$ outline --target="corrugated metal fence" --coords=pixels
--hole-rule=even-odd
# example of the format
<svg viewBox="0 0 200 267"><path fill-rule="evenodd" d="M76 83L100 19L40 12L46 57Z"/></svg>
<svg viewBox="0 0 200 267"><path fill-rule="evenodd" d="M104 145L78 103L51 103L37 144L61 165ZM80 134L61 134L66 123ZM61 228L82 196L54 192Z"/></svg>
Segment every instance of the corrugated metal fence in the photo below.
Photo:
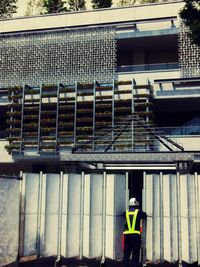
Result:
<svg viewBox="0 0 200 267"><path fill-rule="evenodd" d="M189 174L164 174L160 173L158 174L144 174L144 188L143 195L144 207L148 215L146 243L146 255L148 259L154 262L162 260L166 260L170 262L180 261L184 261L189 263L193 263L197 261L200 263L200 237L199 233L200 229L199 220L199 216L200 212L199 207L200 191L199 193L200 176L196 174L193 175Z"/></svg>
<svg viewBox="0 0 200 267"><path fill-rule="evenodd" d="M122 254L119 234L123 229L123 221L122 212L125 208L125 175L105 174L107 173L99 174L43 174L23 174L24 178L22 184L21 234L20 251L20 255L25 255L38 254L42 256L60 255L67 257L79 256L81 258L84 256L90 258L99 257L120 258Z"/></svg>
<svg viewBox="0 0 200 267"><path fill-rule="evenodd" d="M110 174L106 173L92 174L42 174L25 173L19 189L19 181L0 179L0 205L1 213L0 222L1 246L0 263L4 264L15 260L18 252L18 236L20 232L19 245L20 256L25 256L35 254L42 256L57 256L71 257L75 256L93 258L107 258L117 259L122 257L121 238L124 220L122 215L124 211L128 192L125 188L127 184L128 174ZM200 215L199 190L200 176L188 174L166 174L160 173L154 174L144 173L143 196L143 207L148 214L146 234L146 258L154 262L165 260L172 262L179 260L192 263L200 260L200 236L199 213ZM20 213L20 227L18 227L19 220ZM18 196L21 191L21 198Z"/></svg>

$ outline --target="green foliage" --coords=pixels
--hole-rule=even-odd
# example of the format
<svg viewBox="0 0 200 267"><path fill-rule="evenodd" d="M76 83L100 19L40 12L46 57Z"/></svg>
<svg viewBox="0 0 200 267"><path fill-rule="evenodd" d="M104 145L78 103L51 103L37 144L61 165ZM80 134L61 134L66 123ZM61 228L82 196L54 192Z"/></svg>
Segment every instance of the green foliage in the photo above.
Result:
<svg viewBox="0 0 200 267"><path fill-rule="evenodd" d="M139 1L141 4L150 3L156 3L160 1L158 0L141 0Z"/></svg>
<svg viewBox="0 0 200 267"><path fill-rule="evenodd" d="M200 46L200 1L198 0L185 0L185 5L183 9L181 10L180 15L185 25L189 27L190 31L190 36L192 40L192 43L197 45Z"/></svg>
<svg viewBox="0 0 200 267"><path fill-rule="evenodd" d="M112 6L112 0L92 0L91 3L92 3L92 7L93 9L104 8L108 8Z"/></svg>
<svg viewBox="0 0 200 267"><path fill-rule="evenodd" d="M27 8L25 14L25 16L38 15L43 13L44 6L43 5L43 0L29 0L27 4Z"/></svg>
<svg viewBox="0 0 200 267"><path fill-rule="evenodd" d="M85 3L86 5L86 1L84 0L68 0L69 10L74 11L85 10L86 8Z"/></svg>
<svg viewBox="0 0 200 267"><path fill-rule="evenodd" d="M159 0L138 0L140 1L134 0L119 0L118 5L119 6L123 6L132 5L136 3L144 4L153 3L159 2Z"/></svg>
<svg viewBox="0 0 200 267"><path fill-rule="evenodd" d="M17 8L16 4L17 0L0 0L0 18L5 18L12 17L12 14L17 12Z"/></svg>
<svg viewBox="0 0 200 267"><path fill-rule="evenodd" d="M136 0L119 0L118 4L116 5L120 6L124 6L131 5L135 4Z"/></svg>
<svg viewBox="0 0 200 267"><path fill-rule="evenodd" d="M68 10L65 6L65 2L61 0L44 0L43 7L44 5L45 12L43 13L58 13L66 11L68 11Z"/></svg>

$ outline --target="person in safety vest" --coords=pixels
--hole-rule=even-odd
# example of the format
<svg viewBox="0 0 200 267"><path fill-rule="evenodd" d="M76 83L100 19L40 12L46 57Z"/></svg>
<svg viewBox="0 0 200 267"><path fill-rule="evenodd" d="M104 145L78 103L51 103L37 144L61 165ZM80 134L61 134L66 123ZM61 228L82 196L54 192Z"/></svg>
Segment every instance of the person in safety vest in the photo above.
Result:
<svg viewBox="0 0 200 267"><path fill-rule="evenodd" d="M131 198L129 201L129 210L126 211L125 215L126 219L123 232L124 236L124 252L123 259L124 267L139 267L139 258L140 254L141 240L140 223L142 219L146 219L147 215L146 213L139 209L139 202L135 199L137 198ZM131 252L132 254L131 265L129 265L130 258Z"/></svg>

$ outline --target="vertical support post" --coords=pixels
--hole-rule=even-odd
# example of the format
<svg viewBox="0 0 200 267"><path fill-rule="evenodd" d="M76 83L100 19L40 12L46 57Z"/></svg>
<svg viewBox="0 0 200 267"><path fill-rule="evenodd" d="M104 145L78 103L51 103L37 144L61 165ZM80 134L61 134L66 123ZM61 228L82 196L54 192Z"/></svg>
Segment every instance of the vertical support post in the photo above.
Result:
<svg viewBox="0 0 200 267"><path fill-rule="evenodd" d="M200 221L199 216L199 186L198 179L198 175L195 171L194 177L195 181L195 195L196 211L196 221L197 237L197 260L199 266L200 260L200 234L199 225Z"/></svg>
<svg viewBox="0 0 200 267"><path fill-rule="evenodd" d="M43 174L44 173L40 172L39 177L39 183L38 200L38 209L37 224L37 228L36 245L36 253L38 257L40 254L40 245L41 239L40 241L41 237L41 215L42 211L41 207L42 203L42 194L43 178Z"/></svg>
<svg viewBox="0 0 200 267"><path fill-rule="evenodd" d="M13 121L13 114L14 110L12 105L11 106L10 112L11 110L12 114L10 118L11 122ZM10 127L9 127L11 131L13 129L13 125L14 124L10 123ZM10 130L9 135L10 139L12 137L12 133ZM14 96L14 92L12 90L11 95L13 97ZM10 99L12 99L11 105L12 104L14 104L13 103L13 98Z"/></svg>
<svg viewBox="0 0 200 267"><path fill-rule="evenodd" d="M95 126L96 110L96 82L94 79L93 92L93 138L92 149L94 153L95 150Z"/></svg>
<svg viewBox="0 0 200 267"><path fill-rule="evenodd" d="M25 221L25 187L26 179L25 181L24 177L23 172L20 172L20 177L23 177L22 181L21 179L20 182L20 193L19 214L19 240L18 255L18 259L21 256L23 256L24 248L24 239Z"/></svg>
<svg viewBox="0 0 200 267"><path fill-rule="evenodd" d="M131 151L135 150L134 149L134 127L133 118L131 121Z"/></svg>
<svg viewBox="0 0 200 267"><path fill-rule="evenodd" d="M77 96L78 84L76 81L75 86L75 97L74 102L75 100L74 105L74 148L76 145L77 140L75 139L77 139L76 132L76 128L77 114Z"/></svg>
<svg viewBox="0 0 200 267"><path fill-rule="evenodd" d="M146 117L145 121L147 122L147 126L149 122L149 114L148 116L149 110L149 99L150 98L146 97L146 108L145 113L146 111ZM148 141L149 143L150 137L148 133L146 136L147 143L146 146L147 151L148 149L149 151L149 146L150 148ZM150 88L149 90L150 82L148 78L147 82L148 88L146 93L148 94L146 95L150 94Z"/></svg>
<svg viewBox="0 0 200 267"><path fill-rule="evenodd" d="M60 261L61 257L61 244L62 228L62 210L63 206L62 208L63 198L63 172L61 172L60 175L59 192L59 203L58 220L58 235L57 252L57 256L56 263Z"/></svg>
<svg viewBox="0 0 200 267"><path fill-rule="evenodd" d="M125 205L125 210L128 210L129 206L128 202L129 204L129 195L128 180L128 172L126 172L125 175L125 198L126 196Z"/></svg>
<svg viewBox="0 0 200 267"><path fill-rule="evenodd" d="M105 256L106 249L106 199L107 183L107 177L106 172L103 172L103 197L102 202L103 200L102 207L102 258L101 263L102 265L105 261L106 254Z"/></svg>
<svg viewBox="0 0 200 267"><path fill-rule="evenodd" d="M146 116L146 120L148 126L149 120L149 99L150 98L146 97L146 109L145 111L147 115ZM147 143L146 147L148 151L150 147L149 144L150 138L149 134L147 134L147 138L146 138L148 143ZM147 86L148 84L147 94L150 94L151 92L150 87L149 89L150 85L150 82L148 78L147 81Z"/></svg>
<svg viewBox="0 0 200 267"><path fill-rule="evenodd" d="M69 242L68 241L69 237L68 233L69 225L68 227L69 215L68 209L69 205L68 203L69 201L69 174L63 174L63 187L62 185L63 194L62 211L63 209L62 218L62 237L64 237L61 241L61 249L62 253L61 253L64 257L68 257L68 250L69 252L68 246Z"/></svg>
<svg viewBox="0 0 200 267"><path fill-rule="evenodd" d="M82 259L83 255L83 224L84 208L84 199L85 179L85 175L83 171L81 174L81 191L80 202L81 200L80 207L80 233L79 254L80 259Z"/></svg>
<svg viewBox="0 0 200 267"><path fill-rule="evenodd" d="M115 109L115 79L113 79L112 86L112 142L114 141L115 135L114 127L115 125L115 111L114 113ZM113 148L114 148L112 143L112 150L113 152Z"/></svg>
<svg viewBox="0 0 200 267"><path fill-rule="evenodd" d="M190 195L189 191L191 187L190 181L189 179L189 175L187 172L186 176L187 182L187 191L188 189L187 193L188 191L187 198L187 203L188 219L187 217L188 221L188 233L190 233L191 225L191 217L192 213L191 215L190 203L191 193ZM190 244L191 242L190 238L188 241L189 241L188 244L189 260L190 260L192 249ZM185 164L183 161L183 168L185 168Z"/></svg>
<svg viewBox="0 0 200 267"><path fill-rule="evenodd" d="M174 92L176 89L175 83L173 81L172 84L172 88Z"/></svg>
<svg viewBox="0 0 200 267"><path fill-rule="evenodd" d="M134 86L136 85L135 79L133 79L132 82L132 92L131 96L132 94L131 105L131 113L133 114L135 113L135 109L134 96L135 90ZM134 123L132 118L131 125L131 136L132 148L132 152L134 149Z"/></svg>
<svg viewBox="0 0 200 267"><path fill-rule="evenodd" d="M152 175L152 204L153 202L152 209L152 231L151 236L152 234L152 244L155 244L155 228L156 228L154 223L155 221L155 211L154 206L156 202L156 198L155 195L156 197L155 186L154 175ZM155 250L152 250L152 256L154 262L155 259Z"/></svg>
<svg viewBox="0 0 200 267"><path fill-rule="evenodd" d="M57 100L56 115L56 139L55 148L55 152L58 153L58 129L59 125L58 127L59 121L59 107L60 91L60 83L58 83L57 88Z"/></svg>
<svg viewBox="0 0 200 267"><path fill-rule="evenodd" d="M134 113L135 111L134 99L135 89L136 82L134 78L132 81L132 92L131 107L131 113Z"/></svg>
<svg viewBox="0 0 200 267"><path fill-rule="evenodd" d="M149 99L150 98L146 97L146 110L145 110L147 114L149 111L149 105L148 107L149 101ZM149 92L151 92L149 88L150 84L150 82L148 79L147 82L148 88L146 93L149 94L151 93ZM149 115L146 115L146 122L149 122Z"/></svg>
<svg viewBox="0 0 200 267"><path fill-rule="evenodd" d="M142 249L143 247L142 254L142 266L146 266L146 220L142 222ZM143 193L142 198L143 196L142 203L142 211L143 209L146 213L146 172L144 172L143 175Z"/></svg>
<svg viewBox="0 0 200 267"><path fill-rule="evenodd" d="M23 85L22 88L22 92L21 107L21 125L20 140L20 155L22 155L23 139L23 128L24 112L24 108L25 92L25 85Z"/></svg>
<svg viewBox="0 0 200 267"><path fill-rule="evenodd" d="M162 261L164 257L163 250L164 246L163 245L164 238L163 225L163 174L164 173L160 172L160 184L159 182L160 187L159 192L160 190L160 257L161 261Z"/></svg>
<svg viewBox="0 0 200 267"><path fill-rule="evenodd" d="M41 186L41 205L40 203L41 211L40 228L40 256L42 256L44 255L44 251L45 247L44 248L45 240L45 230L46 212L46 201L47 201L46 197L47 187L47 175L45 174L40 173L40 179L42 179Z"/></svg>
<svg viewBox="0 0 200 267"><path fill-rule="evenodd" d="M177 172L177 208L178 206L177 211L177 217L178 233L178 261L179 267L182 267L182 248L181 231L181 216L180 211L181 207L180 204L181 206L180 195L180 174L181 173Z"/></svg>
<svg viewBox="0 0 200 267"><path fill-rule="evenodd" d="M162 82L159 82L159 87L160 91L163 91L163 87Z"/></svg>
<svg viewBox="0 0 200 267"><path fill-rule="evenodd" d="M40 152L40 146L41 148L40 144L41 132L41 115L42 101L42 83L40 86L40 92L39 101L40 99L39 105L39 109L38 124L38 155Z"/></svg>

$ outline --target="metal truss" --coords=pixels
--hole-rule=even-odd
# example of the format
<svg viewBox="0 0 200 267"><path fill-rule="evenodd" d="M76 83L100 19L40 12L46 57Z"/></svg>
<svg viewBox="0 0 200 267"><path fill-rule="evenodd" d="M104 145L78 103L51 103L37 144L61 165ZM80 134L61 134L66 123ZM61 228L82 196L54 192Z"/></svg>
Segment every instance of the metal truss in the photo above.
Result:
<svg viewBox="0 0 200 267"><path fill-rule="evenodd" d="M102 153L111 152L116 153L120 151L123 152L127 151L130 152L142 152L171 151L184 151L184 148L178 144L173 140L167 137L160 131L148 122L143 120L137 115L133 113L122 120L109 127L101 129L100 131L96 131L96 134L87 141L77 145L72 149L72 153L97 152L104 152Z"/></svg>

